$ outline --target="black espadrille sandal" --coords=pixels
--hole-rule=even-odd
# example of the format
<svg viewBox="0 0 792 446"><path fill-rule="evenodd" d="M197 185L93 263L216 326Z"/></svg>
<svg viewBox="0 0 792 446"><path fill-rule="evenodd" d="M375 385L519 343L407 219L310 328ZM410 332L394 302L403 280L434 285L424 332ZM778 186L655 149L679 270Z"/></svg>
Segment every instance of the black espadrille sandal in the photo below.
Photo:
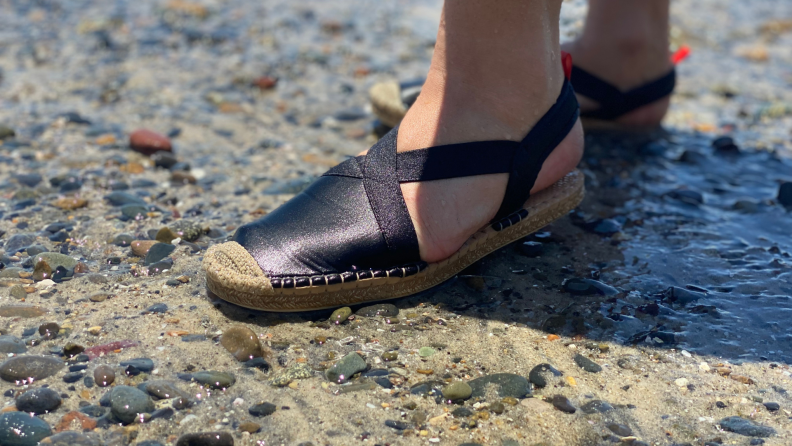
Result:
<svg viewBox="0 0 792 446"><path fill-rule="evenodd" d="M398 153L396 147L398 126L377 142L365 155L353 158L331 169L305 190L262 219L238 228L233 241L212 246L205 255L203 265L209 290L225 300L245 307L271 311L304 311L400 297L416 293L440 284L484 256L543 227L566 214L581 202L584 194L583 174L574 171L550 187L530 196L530 192L545 160L570 132L579 117L579 107L571 86L565 81L559 98L522 141L495 141L454 144ZM417 236L401 192L400 184L497 173L510 173L504 199L494 220L476 233L450 258L434 263L421 262Z"/></svg>

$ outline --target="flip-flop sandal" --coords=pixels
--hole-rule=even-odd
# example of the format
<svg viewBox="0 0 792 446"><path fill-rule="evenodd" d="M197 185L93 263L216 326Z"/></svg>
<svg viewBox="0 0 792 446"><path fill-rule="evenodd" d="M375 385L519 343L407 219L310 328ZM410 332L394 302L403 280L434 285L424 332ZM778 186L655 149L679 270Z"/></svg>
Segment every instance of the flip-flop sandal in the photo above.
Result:
<svg viewBox="0 0 792 446"><path fill-rule="evenodd" d="M611 84L572 64L571 55L562 51L562 61L566 70L571 70L571 83L576 93L598 102L599 109L580 113L585 128L624 128L613 122L620 117L636 109L654 102L672 94L676 83L676 72L673 68L669 73L655 80L628 91L623 92ZM415 81L401 84L390 81L376 84L368 91L374 114L387 127L395 127L403 118L409 108L416 99L423 81ZM674 66L689 56L690 49L686 46L682 46L670 57Z"/></svg>
<svg viewBox="0 0 792 446"><path fill-rule="evenodd" d="M442 283L486 255L543 227L566 214L580 203L584 195L583 175L575 170L550 187L530 196L530 191L545 160L570 132L579 117L579 106L571 86L566 80L558 99L522 141L492 141L455 144L397 153L398 126L375 144L365 155L352 158L331 169L305 190L262 219L239 227L232 241L212 246L206 253L203 263L208 290L221 298L244 307L270 311L305 311L402 297L423 291ZM421 261L416 233L401 192L400 183L428 181L497 173L510 173L504 199L493 221L469 238L457 253L442 261L431 263Z"/></svg>

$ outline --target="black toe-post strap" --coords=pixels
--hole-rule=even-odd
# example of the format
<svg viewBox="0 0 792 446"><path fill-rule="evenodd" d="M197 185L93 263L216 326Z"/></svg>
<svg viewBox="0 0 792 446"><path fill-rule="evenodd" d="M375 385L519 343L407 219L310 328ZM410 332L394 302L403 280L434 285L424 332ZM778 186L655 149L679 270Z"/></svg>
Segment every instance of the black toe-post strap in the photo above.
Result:
<svg viewBox="0 0 792 446"><path fill-rule="evenodd" d="M571 76L574 90L579 94L598 102L599 108L595 110L582 113L583 117L605 120L612 120L640 107L654 102L672 94L676 83L676 73L674 69L662 77L631 90L623 92L611 84L578 67L573 66Z"/></svg>
<svg viewBox="0 0 792 446"><path fill-rule="evenodd" d="M398 127L392 130L382 138L369 150L362 163L362 172L364 187L372 209L388 248L390 258L394 265L420 261L420 254L417 236L400 187L397 171L397 155L396 144Z"/></svg>
<svg viewBox="0 0 792 446"><path fill-rule="evenodd" d="M565 81L557 101L550 109L534 126L525 138L519 143L519 147L515 152L505 195L500 208L492 222L498 221L521 209L528 198L544 162L550 154L563 140L569 133L578 119L579 113L579 106L573 90L569 82Z"/></svg>

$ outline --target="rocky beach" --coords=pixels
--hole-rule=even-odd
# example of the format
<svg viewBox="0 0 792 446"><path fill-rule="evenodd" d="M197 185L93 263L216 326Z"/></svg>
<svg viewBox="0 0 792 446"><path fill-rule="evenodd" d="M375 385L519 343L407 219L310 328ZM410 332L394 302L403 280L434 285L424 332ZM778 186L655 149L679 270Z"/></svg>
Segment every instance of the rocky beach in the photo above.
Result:
<svg viewBox="0 0 792 446"><path fill-rule="evenodd" d="M207 292L200 267L204 251L231 238L237 227L266 215L328 169L372 145L381 126L370 109L368 90L379 81L420 81L430 62L441 4L440 0L254 1L0 0L0 354L0 445L226 446L235 445L635 445L792 445L792 3L781 0L679 0L672 3L672 45L690 47L691 55L678 66L679 82L663 130L650 135L588 134L582 165L588 193L581 207L543 230L484 259L434 290L389 302L304 313L266 313L233 306ZM562 41L574 38L581 30L587 2L571 0L562 7Z"/></svg>

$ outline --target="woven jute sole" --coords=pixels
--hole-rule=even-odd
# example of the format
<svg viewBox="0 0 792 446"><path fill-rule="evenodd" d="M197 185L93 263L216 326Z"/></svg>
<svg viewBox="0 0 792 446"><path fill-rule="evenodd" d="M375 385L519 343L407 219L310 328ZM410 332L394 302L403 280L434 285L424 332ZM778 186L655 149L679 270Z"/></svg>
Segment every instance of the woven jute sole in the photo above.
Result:
<svg viewBox="0 0 792 446"><path fill-rule="evenodd" d="M516 240L523 238L565 215L581 202L585 193L583 173L575 170L550 187L532 196L525 204L529 216L498 232L489 225L476 233L451 257L441 262L431 263L417 274L406 277L384 277L358 280L346 283L285 289L273 289L268 279L255 260L242 246L235 242L228 242L212 246L206 253L203 262L208 290L223 299L246 308L278 312L314 310L403 297L429 289L449 279L481 258Z"/></svg>

